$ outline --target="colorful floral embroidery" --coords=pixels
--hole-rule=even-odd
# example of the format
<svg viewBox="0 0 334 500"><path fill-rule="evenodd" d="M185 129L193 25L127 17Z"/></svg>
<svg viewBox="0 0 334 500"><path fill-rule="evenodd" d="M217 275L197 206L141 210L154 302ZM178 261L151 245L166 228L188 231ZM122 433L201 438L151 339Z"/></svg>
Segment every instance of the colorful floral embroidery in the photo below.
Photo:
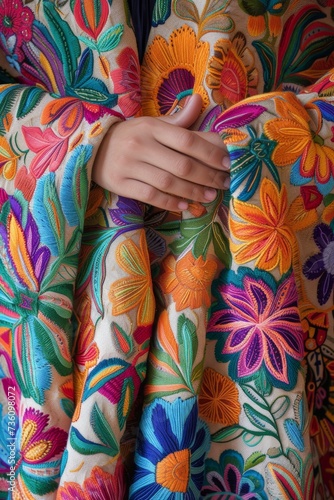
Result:
<svg viewBox="0 0 334 500"><path fill-rule="evenodd" d="M297 293L293 273L276 284L271 274L247 271L240 269L239 276L230 271L223 273L221 279L217 284L218 310L214 308L208 327L208 337L217 340L215 352L217 359L222 362L229 361L229 374L233 380L247 379L259 377L262 370L274 386L283 387L287 389L295 387L299 365L303 357L303 335L299 320L297 304Z"/></svg>
<svg viewBox="0 0 334 500"><path fill-rule="evenodd" d="M203 102L203 110L207 107L209 101L207 93L203 85L204 74L209 53L209 47L207 43L198 41L195 33L189 26L185 25L170 35L169 43L160 36L156 37L148 49L144 59L142 70L142 103L144 115L158 116L171 113L182 107L186 98L193 93L197 93L201 95Z"/></svg>
<svg viewBox="0 0 334 500"><path fill-rule="evenodd" d="M150 498L153 494L161 495L165 498L171 499L183 493L192 498L198 497L204 475L204 462L209 442L209 433L204 423L198 419L197 404L196 397L184 401L178 399L171 403L158 399L144 410L135 458L135 466L134 481L130 489L130 499Z"/></svg>

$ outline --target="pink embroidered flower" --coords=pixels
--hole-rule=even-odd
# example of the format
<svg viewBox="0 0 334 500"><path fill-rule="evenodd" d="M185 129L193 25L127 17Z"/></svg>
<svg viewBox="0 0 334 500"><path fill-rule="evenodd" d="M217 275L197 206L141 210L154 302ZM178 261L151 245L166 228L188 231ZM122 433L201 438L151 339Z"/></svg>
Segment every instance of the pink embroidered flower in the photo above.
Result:
<svg viewBox="0 0 334 500"><path fill-rule="evenodd" d="M56 171L63 160L67 152L68 146L68 138L59 137L49 128L44 131L37 127L30 127L22 126L23 134L28 147L32 151L36 154L31 163L30 167L30 171L35 178L40 178L48 167L50 171Z"/></svg>
<svg viewBox="0 0 334 500"><path fill-rule="evenodd" d="M30 408L25 411L22 424L21 447L21 456L23 461L27 464L32 464L43 463L55 457L64 450L67 440L67 433L62 429L56 427L52 427L47 430L45 430L49 423L49 416L33 408Z"/></svg>
<svg viewBox="0 0 334 500"><path fill-rule="evenodd" d="M9 0L5 1L3 0L0 4L0 29L3 36L7 39L13 35L16 39L16 47L21 47L22 43L30 40L32 36L32 31L31 27L34 20L33 12L28 7L24 7L21 0Z"/></svg>
<svg viewBox="0 0 334 500"><path fill-rule="evenodd" d="M118 94L123 94L118 98L118 103L125 117L129 117L135 115L140 108L140 70L138 58L132 47L125 47L117 58L116 61L120 68L111 71L110 75L114 83L114 92Z"/></svg>

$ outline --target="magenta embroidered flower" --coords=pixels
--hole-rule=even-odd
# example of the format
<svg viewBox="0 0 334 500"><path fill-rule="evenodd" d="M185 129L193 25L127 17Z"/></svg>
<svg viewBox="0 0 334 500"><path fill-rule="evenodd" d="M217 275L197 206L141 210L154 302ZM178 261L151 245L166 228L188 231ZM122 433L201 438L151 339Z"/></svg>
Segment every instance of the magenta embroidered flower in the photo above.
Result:
<svg viewBox="0 0 334 500"><path fill-rule="evenodd" d="M259 376L262 371L268 380L276 387L291 388L295 385L298 373L299 364L303 357L303 335L297 305L297 293L293 273L277 283L270 274L258 271L247 271L243 269L238 276L232 271L225 272L221 281L218 285L218 304L211 317L208 327L208 338L218 339L215 351L217 359L222 362L229 361L229 374L232 379L245 381L249 378Z"/></svg>
<svg viewBox="0 0 334 500"><path fill-rule="evenodd" d="M30 8L23 6L22 0L8 0L0 2L0 27L1 33L7 41L10 36L15 37L16 43L16 47L20 47L22 43L30 40L32 36L32 24L34 20L34 15Z"/></svg>
<svg viewBox="0 0 334 500"><path fill-rule="evenodd" d="M52 427L47 430L45 430L49 423L49 416L33 408L28 408L25 412L23 418L21 440L21 456L23 461L28 464L35 464L42 463L56 457L58 455L64 450L67 440L67 433L62 429L56 427Z"/></svg>
<svg viewBox="0 0 334 500"><path fill-rule="evenodd" d="M314 230L314 239L320 251L320 252L310 257L305 263L303 267L303 273L309 280L314 280L320 277L317 288L317 297L320 305L324 305L329 299L333 291L334 283L334 233L330 226L323 223L317 226Z"/></svg>

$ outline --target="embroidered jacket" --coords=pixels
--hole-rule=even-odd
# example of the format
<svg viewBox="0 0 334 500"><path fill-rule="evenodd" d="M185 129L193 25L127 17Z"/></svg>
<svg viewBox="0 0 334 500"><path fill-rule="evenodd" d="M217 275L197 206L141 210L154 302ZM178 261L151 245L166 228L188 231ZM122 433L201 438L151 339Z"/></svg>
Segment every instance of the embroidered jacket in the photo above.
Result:
<svg viewBox="0 0 334 500"><path fill-rule="evenodd" d="M333 329L334 237L334 47L333 1L156 0L150 37L141 69L130 17L124 0L1 0L0 9L1 86L0 93L0 498L61 500L86 499L296 499L334 499L334 333ZM90 182L93 160L105 133L114 122L143 114L157 116L177 111L192 92L201 94L204 108L196 128L219 133L231 156L231 188L208 205L191 204L187 213L173 215L106 192Z"/></svg>

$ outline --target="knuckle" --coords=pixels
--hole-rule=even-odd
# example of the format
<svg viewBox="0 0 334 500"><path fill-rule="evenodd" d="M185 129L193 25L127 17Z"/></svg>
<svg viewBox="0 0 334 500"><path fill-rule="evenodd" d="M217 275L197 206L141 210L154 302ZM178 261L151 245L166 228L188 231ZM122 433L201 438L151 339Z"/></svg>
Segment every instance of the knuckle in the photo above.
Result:
<svg viewBox="0 0 334 500"><path fill-rule="evenodd" d="M159 179L159 186L161 190L166 191L172 186L173 182L173 177L169 174L162 174Z"/></svg>
<svg viewBox="0 0 334 500"><path fill-rule="evenodd" d="M179 134L179 143L181 147L181 148L188 149L192 148L194 144L195 135L191 131L185 130Z"/></svg>
<svg viewBox="0 0 334 500"><path fill-rule="evenodd" d="M177 167L177 172L180 177L187 177L190 175L192 168L192 162L190 158L184 156L177 162L176 169Z"/></svg>
<svg viewBox="0 0 334 500"><path fill-rule="evenodd" d="M156 193L156 191L154 187L149 185L144 184L141 188L141 197L144 202L147 202L152 203L154 200Z"/></svg>

